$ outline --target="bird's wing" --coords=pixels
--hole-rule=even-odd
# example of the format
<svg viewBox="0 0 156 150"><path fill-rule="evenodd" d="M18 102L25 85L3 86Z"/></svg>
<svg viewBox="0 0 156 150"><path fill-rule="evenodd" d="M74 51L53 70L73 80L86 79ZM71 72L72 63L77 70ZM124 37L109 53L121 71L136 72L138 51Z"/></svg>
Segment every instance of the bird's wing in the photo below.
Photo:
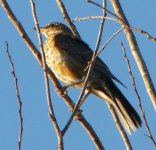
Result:
<svg viewBox="0 0 156 150"><path fill-rule="evenodd" d="M90 63L93 53L93 51L89 48L88 44L87 44L83 41L82 40L70 35L59 33L61 34L56 35L54 39L55 43L56 46L65 51L74 58L77 62L82 64L83 66L84 64L84 68L86 68L88 64L89 61ZM112 79L113 79L118 82L125 87L126 87L125 85L112 74L106 64L105 64L98 56L95 61L95 65L94 69L106 76Z"/></svg>

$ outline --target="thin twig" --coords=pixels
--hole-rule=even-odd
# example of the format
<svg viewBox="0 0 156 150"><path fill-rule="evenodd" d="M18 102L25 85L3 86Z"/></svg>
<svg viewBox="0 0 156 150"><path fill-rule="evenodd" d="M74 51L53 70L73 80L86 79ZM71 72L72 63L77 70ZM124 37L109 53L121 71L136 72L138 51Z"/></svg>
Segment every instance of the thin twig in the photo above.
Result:
<svg viewBox="0 0 156 150"><path fill-rule="evenodd" d="M76 18L72 20L72 22L81 21L91 20L96 19L105 19L114 21L118 23L118 21L114 18L103 16L90 16L86 17L81 17L83 18L76 17Z"/></svg>
<svg viewBox="0 0 156 150"><path fill-rule="evenodd" d="M106 12L119 19L122 24L124 24L125 27L129 27L128 26L124 20L122 19L117 15L105 8L99 4L91 0L88 0L89 3L93 4L98 7L103 9L107 11Z"/></svg>
<svg viewBox="0 0 156 150"><path fill-rule="evenodd" d="M103 31L105 20L105 16L106 18L107 13L105 9L103 9L102 15L103 13L102 17L104 18L101 19L101 23L100 24L98 36L95 48L95 53L97 53L101 42ZM106 0L103 0L103 7L106 8Z"/></svg>
<svg viewBox="0 0 156 150"><path fill-rule="evenodd" d="M69 15L68 14L67 10L66 10L65 6L61 0L56 0L57 3L59 7L66 22L69 24L70 28L71 29L73 34L79 38L81 38L76 28L76 27L72 22Z"/></svg>
<svg viewBox="0 0 156 150"><path fill-rule="evenodd" d="M6 44L6 51L11 65L12 73L15 83L16 94L18 102L19 111L19 115L20 129L18 143L18 150L21 150L22 139L23 135L23 123L22 108L22 103L19 91L18 81L15 71L14 64L12 60L12 58L9 52L9 47L7 41Z"/></svg>
<svg viewBox="0 0 156 150"><path fill-rule="evenodd" d="M125 28L121 28L115 32L105 43L102 47L97 53L95 56L96 57L103 51L113 38L114 38ZM94 59L95 59L95 58L94 57Z"/></svg>
<svg viewBox="0 0 156 150"><path fill-rule="evenodd" d="M152 36L147 32L141 29L134 27L130 26L129 28L132 30L133 30L142 34L148 38L148 39L153 41L156 42L156 38L155 38Z"/></svg>
<svg viewBox="0 0 156 150"><path fill-rule="evenodd" d="M125 131L122 125L116 112L113 106L107 102L107 104L112 114L114 120L117 128L118 128L118 132L119 131L121 136L123 140L127 150L132 150L133 149L131 144Z"/></svg>
<svg viewBox="0 0 156 150"><path fill-rule="evenodd" d="M19 22L6 1L7 0L0 0L0 4L1 4L4 10L8 16L8 17L16 29L19 33L25 43L38 62L41 67L42 67L42 63L41 54L40 54L35 46L28 36L20 22ZM71 98L69 97L67 93L65 94L64 95L64 91L61 85L56 77L52 71L52 70L47 67L47 69L48 75L51 80L51 81L55 87L55 88L57 92L62 98L66 104L70 109L71 111L73 110L75 105ZM94 128L89 128L92 126L89 123L82 114L83 113L79 113L79 117L78 115L77 119L81 124L89 135L90 139L91 138L98 150L103 150L103 146L101 141L94 130L92 129ZM94 140L95 139L97 140Z"/></svg>
<svg viewBox="0 0 156 150"><path fill-rule="evenodd" d="M64 148L63 142L63 138L58 124L55 115L53 108L53 106L51 100L50 92L49 81L47 72L47 68L45 55L43 45L42 39L41 35L38 21L36 13L35 4L33 0L30 0L32 11L32 15L34 19L34 21L37 33L39 42L41 54L42 54L42 61L44 73L45 82L46 92L47 98L47 102L49 110L49 116L53 124L56 134L58 138L58 150L63 150Z"/></svg>
<svg viewBox="0 0 156 150"><path fill-rule="evenodd" d="M95 50L94 52L91 60L92 60L87 67L88 71L86 76L84 80L84 84L79 96L78 100L77 101L74 109L72 114L69 119L67 123L62 131L63 131L63 134L65 134L69 127L72 122L72 121L74 117L77 112L77 111L79 108L84 95L87 87L87 85L89 78L90 75L94 65L95 57L97 53L101 40L104 23L104 20L106 19L102 18L99 29L99 31L96 45ZM105 11L102 12L104 17L105 15L106 17L106 13ZM103 4L104 5L105 5L104 1Z"/></svg>
<svg viewBox="0 0 156 150"><path fill-rule="evenodd" d="M76 17L73 21L72 19L73 22L80 21L91 20L96 19L100 19L104 18L108 20L117 22L118 24L118 20L114 18L109 17L97 16L90 16L81 18ZM131 26L127 27L124 27L134 31L142 34L150 40L153 40L151 41L156 42L156 38L149 34L148 32L138 28Z"/></svg>
<svg viewBox="0 0 156 150"><path fill-rule="evenodd" d="M120 43L120 44L122 48L126 62L128 67L128 71L130 75L132 82L133 87L138 100L139 107L144 121L146 128L147 131L149 135L148 136L152 141L155 147L156 147L156 141L155 141L149 126L144 112L142 105L141 99L138 92L135 81L135 78L134 78L130 64L130 62L127 56L125 48L121 40Z"/></svg>
<svg viewBox="0 0 156 150"><path fill-rule="evenodd" d="M113 41L113 37L114 38L125 28L121 28L113 34L105 43L99 51L98 49L98 52L96 54L89 63L89 64L92 63L93 60L97 58L96 57L100 56L99 55L106 47L111 41L112 39Z"/></svg>

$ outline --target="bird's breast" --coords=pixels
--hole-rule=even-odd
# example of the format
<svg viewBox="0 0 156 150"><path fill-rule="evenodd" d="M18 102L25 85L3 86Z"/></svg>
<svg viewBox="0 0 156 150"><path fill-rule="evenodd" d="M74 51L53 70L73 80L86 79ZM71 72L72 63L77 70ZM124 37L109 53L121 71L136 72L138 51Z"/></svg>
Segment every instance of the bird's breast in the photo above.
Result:
<svg viewBox="0 0 156 150"><path fill-rule="evenodd" d="M79 82L83 76L84 71L83 70L79 63L78 63L66 52L60 49L51 43L51 46L47 45L47 42L44 46L44 49L46 58L46 62L50 69L53 71L57 78L64 82L64 83L69 84L76 82Z"/></svg>

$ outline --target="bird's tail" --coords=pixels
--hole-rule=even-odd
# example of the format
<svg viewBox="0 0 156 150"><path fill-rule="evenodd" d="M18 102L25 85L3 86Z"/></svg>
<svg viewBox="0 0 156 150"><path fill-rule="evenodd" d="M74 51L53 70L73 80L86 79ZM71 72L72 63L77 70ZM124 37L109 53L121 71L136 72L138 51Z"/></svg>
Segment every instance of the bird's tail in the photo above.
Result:
<svg viewBox="0 0 156 150"><path fill-rule="evenodd" d="M109 80L106 81L104 86L93 90L93 93L98 96L104 99L111 104L112 104L116 111L119 116L120 119L124 127L129 134L131 134L131 129L135 131L141 126L142 122L138 114L133 107L128 101L118 88L113 82L113 81L109 79Z"/></svg>

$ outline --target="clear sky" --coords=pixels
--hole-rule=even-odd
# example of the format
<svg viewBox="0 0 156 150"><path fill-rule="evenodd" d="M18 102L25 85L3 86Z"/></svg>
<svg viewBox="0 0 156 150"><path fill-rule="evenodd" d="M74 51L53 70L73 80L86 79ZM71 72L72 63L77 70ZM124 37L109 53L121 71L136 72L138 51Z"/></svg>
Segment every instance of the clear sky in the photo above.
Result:
<svg viewBox="0 0 156 150"><path fill-rule="evenodd" d="M48 109L46 100L44 78L42 70L10 21L1 6L0 9L0 91L0 121L0 149L7 150L15 150L17 147L19 129L18 106L13 78L11 72L10 64L5 49L5 41L9 42L9 47L15 67L20 89L20 93L23 105L23 119L24 127L22 145L22 150L55 150L57 145L57 139L55 133L48 116ZM137 86L147 118L150 127L154 137L156 137L155 122L156 124L156 114L145 89L144 85L125 38L124 34L120 33L107 47L100 56L102 60L106 63L115 76L123 82L128 88L128 90L119 85L118 86L131 103L140 114L137 100L132 86L131 79L128 73L127 67L119 41L122 40L125 46L135 78ZM98 135L103 143L106 149L120 150L124 150L125 146L115 125L111 115L104 101L95 96L90 95L82 107L83 113ZM132 26L145 30L155 37L156 37L156 19L155 10L156 2L155 0L147 1L128 1L120 0L121 4L129 21ZM87 134L78 121L74 121L64 138L65 150L95 150L95 146ZM32 16L30 4L29 0L15 0L17 1L7 0L16 16L21 23L28 34L37 47L39 47L36 32L32 29L34 26L34 22ZM41 26L43 26L51 22L60 22L65 23L58 7L54 0L50 0L42 1L36 0L37 15ZM135 35L142 54L147 65L152 79L156 88L156 58L155 43L147 39L145 36L135 32ZM72 19L76 17L84 17L101 15L101 10L95 6L86 2L85 0L63 0L64 3ZM85 41L94 49L97 37L100 20L88 20L90 21L76 22L75 24L83 39ZM51 94L55 112L60 126L62 129L71 114L68 108L59 96L58 97L53 86L51 83ZM145 149L154 150L154 146L150 139L143 134L147 134L144 124L137 132L128 137L135 150ZM101 47L112 34L120 28L120 25L114 22L106 20ZM73 99L76 102L81 89L71 89L67 92ZM113 11L109 0L108 2L108 9ZM96 2L102 3L100 0Z"/></svg>

